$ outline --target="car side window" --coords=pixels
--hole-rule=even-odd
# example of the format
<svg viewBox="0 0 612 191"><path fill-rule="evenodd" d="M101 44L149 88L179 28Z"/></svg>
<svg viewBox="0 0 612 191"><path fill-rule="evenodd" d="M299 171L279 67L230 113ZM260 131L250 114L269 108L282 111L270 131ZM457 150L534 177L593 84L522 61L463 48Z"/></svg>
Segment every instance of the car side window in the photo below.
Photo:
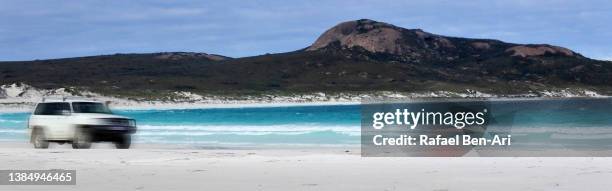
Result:
<svg viewBox="0 0 612 191"><path fill-rule="evenodd" d="M35 115L62 115L63 113L63 111L70 111L70 107L69 103L40 103L35 110Z"/></svg>
<svg viewBox="0 0 612 191"><path fill-rule="evenodd" d="M45 103L39 103L36 108L34 114L37 115L44 115L45 111L44 111L46 107L47 104Z"/></svg>

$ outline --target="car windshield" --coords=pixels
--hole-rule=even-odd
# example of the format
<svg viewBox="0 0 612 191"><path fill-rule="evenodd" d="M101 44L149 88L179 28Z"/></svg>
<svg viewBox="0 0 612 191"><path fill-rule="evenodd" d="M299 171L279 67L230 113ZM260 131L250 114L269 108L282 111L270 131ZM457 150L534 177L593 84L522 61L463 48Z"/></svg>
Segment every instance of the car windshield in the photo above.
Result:
<svg viewBox="0 0 612 191"><path fill-rule="evenodd" d="M111 112L104 104L95 102L73 102L72 105L74 113L101 113L110 114Z"/></svg>

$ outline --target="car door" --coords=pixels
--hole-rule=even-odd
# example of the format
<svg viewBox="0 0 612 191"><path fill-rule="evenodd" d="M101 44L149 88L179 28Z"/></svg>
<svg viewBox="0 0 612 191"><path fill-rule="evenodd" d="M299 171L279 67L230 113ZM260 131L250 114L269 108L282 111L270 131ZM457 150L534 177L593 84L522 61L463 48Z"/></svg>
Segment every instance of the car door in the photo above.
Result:
<svg viewBox="0 0 612 191"><path fill-rule="evenodd" d="M42 128L44 132L45 137L48 139L54 139L55 135L55 132L53 131L53 127L56 122L56 116L54 115L53 114L50 103L39 103L36 108L34 114L31 118L29 122L33 127L35 127Z"/></svg>
<svg viewBox="0 0 612 191"><path fill-rule="evenodd" d="M69 139L73 138L74 134L73 124L71 121L71 115L72 113L70 105L68 102L58 102L54 112L55 114L55 122L53 127L56 134L56 138L64 140L65 139Z"/></svg>
<svg viewBox="0 0 612 191"><path fill-rule="evenodd" d="M61 140L69 138L72 136L69 125L68 118L70 114L70 107L69 103L65 102L52 102L48 103L43 103L39 104L41 110L37 116L38 124L42 124L45 128L45 134L47 138L51 140Z"/></svg>

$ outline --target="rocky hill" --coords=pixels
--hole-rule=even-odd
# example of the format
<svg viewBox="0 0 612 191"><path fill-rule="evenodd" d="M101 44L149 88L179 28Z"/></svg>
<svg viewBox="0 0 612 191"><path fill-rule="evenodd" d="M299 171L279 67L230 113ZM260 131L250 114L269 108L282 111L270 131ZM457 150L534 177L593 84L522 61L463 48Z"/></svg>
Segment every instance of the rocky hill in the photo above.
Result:
<svg viewBox="0 0 612 191"><path fill-rule="evenodd" d="M267 94L286 94L324 92L329 93L357 93L383 91L404 92L408 93L445 91L450 92L480 92L499 95L528 94L540 95L544 92L559 91L588 91L608 95L612 94L612 63L587 58L567 48L544 44L513 44L497 40L450 37L428 33L419 29L407 29L381 22L363 19L341 23L324 32L312 45L297 51L240 58L233 58L201 53L122 54L62 59L10 62L0 62L0 84L24 83L40 89L64 88L68 91L86 91L109 95L144 98L155 98L166 93L179 91L210 95L232 95L237 96Z"/></svg>

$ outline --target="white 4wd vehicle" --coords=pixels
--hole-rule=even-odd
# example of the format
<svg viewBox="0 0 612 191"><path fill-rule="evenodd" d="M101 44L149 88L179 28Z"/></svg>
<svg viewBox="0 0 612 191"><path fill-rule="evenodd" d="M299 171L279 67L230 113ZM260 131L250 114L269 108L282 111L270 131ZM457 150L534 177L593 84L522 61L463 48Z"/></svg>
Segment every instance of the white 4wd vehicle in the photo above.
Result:
<svg viewBox="0 0 612 191"><path fill-rule="evenodd" d="M61 144L69 142L74 149L87 148L91 147L91 142L104 141L111 141L115 144L116 148L123 149L129 148L131 144L131 136L136 130L136 124L135 120L122 116L112 114L105 103L95 101L77 100L69 100L63 99L54 101L45 101L38 103L35 110L28 120L28 129L30 133L30 139L35 148L48 148L49 142L57 142Z"/></svg>

